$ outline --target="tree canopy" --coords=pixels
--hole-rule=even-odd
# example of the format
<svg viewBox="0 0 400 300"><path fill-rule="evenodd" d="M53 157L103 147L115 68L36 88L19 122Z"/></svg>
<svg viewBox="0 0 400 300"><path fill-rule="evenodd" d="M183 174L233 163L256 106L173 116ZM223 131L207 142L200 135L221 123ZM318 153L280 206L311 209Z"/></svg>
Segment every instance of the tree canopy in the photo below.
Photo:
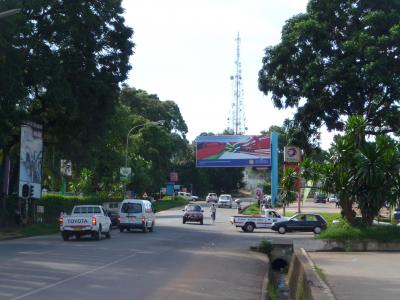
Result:
<svg viewBox="0 0 400 300"><path fill-rule="evenodd" d="M366 133L375 134L386 132L398 132L400 124L399 98L400 94L400 70L399 66L400 54L400 2L395 0L378 1L374 0L333 0L329 1L319 0L309 0L306 13L297 15L288 20L282 30L282 41L277 45L266 48L262 68L259 72L259 89L266 94L271 93L274 105L278 108L298 107L293 121L310 135L315 135L323 124L330 130L343 130L346 116L356 115L363 116L367 123Z"/></svg>

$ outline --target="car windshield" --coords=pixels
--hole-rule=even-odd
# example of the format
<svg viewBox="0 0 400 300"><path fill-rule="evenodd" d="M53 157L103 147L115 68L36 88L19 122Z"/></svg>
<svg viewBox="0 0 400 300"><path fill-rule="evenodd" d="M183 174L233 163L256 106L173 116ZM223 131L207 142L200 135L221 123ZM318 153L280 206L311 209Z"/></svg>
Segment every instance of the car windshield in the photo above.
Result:
<svg viewBox="0 0 400 300"><path fill-rule="evenodd" d="M186 207L186 211L194 211L199 212L201 211L201 207L197 205L195 206L188 206Z"/></svg>
<svg viewBox="0 0 400 300"><path fill-rule="evenodd" d="M208 195L213 197L217 195L214 193L211 193Z"/></svg>
<svg viewBox="0 0 400 300"><path fill-rule="evenodd" d="M142 211L142 205L139 203L125 203L122 205L121 212L126 213L141 213Z"/></svg>

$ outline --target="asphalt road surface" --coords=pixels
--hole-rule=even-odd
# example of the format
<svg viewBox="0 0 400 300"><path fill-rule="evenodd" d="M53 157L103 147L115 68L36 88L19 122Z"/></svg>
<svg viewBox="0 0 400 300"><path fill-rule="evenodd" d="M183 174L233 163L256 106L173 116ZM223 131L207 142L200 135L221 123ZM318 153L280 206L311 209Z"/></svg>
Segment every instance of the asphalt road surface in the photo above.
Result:
<svg viewBox="0 0 400 300"><path fill-rule="evenodd" d="M113 230L111 239L104 238L100 241L93 241L89 238L64 242L59 234L0 242L0 300L33 299L41 300L84 299L109 300L138 299L260 299L262 283L267 270L267 261L265 256L250 251L249 246L256 245L263 239L281 240L306 239L313 237L310 233L280 235L269 230L257 230L253 233L245 233L229 224L229 216L236 214L236 209L218 209L216 223L211 225L210 212L203 202L206 217L204 226L192 223L182 224L182 209L175 209L158 213L156 227L154 233L130 232L121 233L117 230Z"/></svg>

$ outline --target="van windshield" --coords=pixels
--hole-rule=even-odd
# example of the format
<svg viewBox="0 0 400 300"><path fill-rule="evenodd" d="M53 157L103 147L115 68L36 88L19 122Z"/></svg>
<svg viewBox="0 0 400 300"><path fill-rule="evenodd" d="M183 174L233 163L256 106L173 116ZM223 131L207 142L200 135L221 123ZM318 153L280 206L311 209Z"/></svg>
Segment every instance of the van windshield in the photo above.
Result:
<svg viewBox="0 0 400 300"><path fill-rule="evenodd" d="M121 212L124 213L141 213L142 211L142 205L139 203L125 203L122 205Z"/></svg>

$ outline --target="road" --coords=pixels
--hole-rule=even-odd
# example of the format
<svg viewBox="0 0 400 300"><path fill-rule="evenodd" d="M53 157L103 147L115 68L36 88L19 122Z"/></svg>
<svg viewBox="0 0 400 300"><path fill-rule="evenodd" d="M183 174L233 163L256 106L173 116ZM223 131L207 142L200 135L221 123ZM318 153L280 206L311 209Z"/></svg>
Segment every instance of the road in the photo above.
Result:
<svg viewBox="0 0 400 300"><path fill-rule="evenodd" d="M257 231L253 233L245 233L229 224L229 217L236 213L235 209L218 209L216 223L211 225L208 207L205 207L207 217L203 226L195 224L182 224L182 212L180 208L157 213L157 226L155 232L146 234L139 232L121 233L113 229L112 238L93 241L89 239L62 241L59 234L0 242L0 300L33 299L43 300L82 299L110 300L116 299L260 299L262 282L267 270L267 261L265 256L249 251L249 246L258 244L261 239L286 240L311 238L313 234L307 233L280 235L269 230Z"/></svg>

